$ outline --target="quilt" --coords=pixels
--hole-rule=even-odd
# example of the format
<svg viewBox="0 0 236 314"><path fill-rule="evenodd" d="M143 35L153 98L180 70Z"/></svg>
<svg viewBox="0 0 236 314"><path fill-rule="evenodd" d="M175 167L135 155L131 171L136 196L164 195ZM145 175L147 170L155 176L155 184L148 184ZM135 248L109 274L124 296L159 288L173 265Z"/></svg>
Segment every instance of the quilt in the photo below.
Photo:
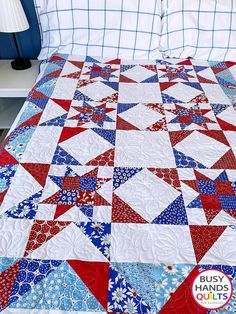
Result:
<svg viewBox="0 0 236 314"><path fill-rule="evenodd" d="M141 313L182 314L213 313L236 313L236 291L223 309L209 311L199 306L193 299L191 292L191 283L197 274L207 269L219 269L228 275L236 290L236 116L234 105L236 101L236 62L207 62L192 60L174 60L170 59L144 62L132 62L124 60L103 60L91 57L58 54L51 57L41 79L35 84L13 128L0 149L0 310L4 313Z"/></svg>

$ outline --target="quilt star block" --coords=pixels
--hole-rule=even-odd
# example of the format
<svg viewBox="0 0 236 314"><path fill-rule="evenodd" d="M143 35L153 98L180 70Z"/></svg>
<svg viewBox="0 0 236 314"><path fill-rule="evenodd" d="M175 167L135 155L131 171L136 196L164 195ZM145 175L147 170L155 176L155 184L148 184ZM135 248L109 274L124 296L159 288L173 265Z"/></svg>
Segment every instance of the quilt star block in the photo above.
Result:
<svg viewBox="0 0 236 314"><path fill-rule="evenodd" d="M105 207L109 210L111 203L112 185L108 182L112 180L111 170L104 168L86 167L82 168L74 167L65 167L67 168L55 166L55 170L53 167L49 174L40 204L46 209L48 203L49 205L48 215L51 215L52 211L54 212L53 219L62 220L65 218L66 222L71 217L69 212L71 211L77 219L88 221L93 219L93 212L95 205L98 211L99 206ZM105 218L107 221L107 214L105 211ZM55 205L50 209L51 205ZM102 219L102 214L99 215ZM73 215L71 219L73 220Z"/></svg>
<svg viewBox="0 0 236 314"><path fill-rule="evenodd" d="M226 170L194 170L194 174L195 178L190 180L186 179L181 181L193 191L183 188L183 193L185 197L186 194L186 202L188 208L203 208L205 216L208 224L214 223L214 219L223 211L232 217L236 219L236 200L235 179L236 181L235 171ZM218 219L217 221L218 225L220 222ZM230 180L229 177L228 172L230 175ZM224 219L223 222L224 225Z"/></svg>
<svg viewBox="0 0 236 314"><path fill-rule="evenodd" d="M100 102L102 103L87 101L73 101L64 126L70 127L74 127L79 126L77 127L94 128L115 129L116 121L116 110L117 106L116 103L110 102Z"/></svg>
<svg viewBox="0 0 236 314"><path fill-rule="evenodd" d="M193 68L193 66L181 65L166 65L160 66L162 65L157 65L157 70L160 82L197 82L196 74Z"/></svg>
<svg viewBox="0 0 236 314"><path fill-rule="evenodd" d="M196 129L203 130L221 130L221 128L217 121L211 106L208 104L202 104L191 103L187 104L165 104L164 106L165 110L165 114L167 122L167 127L169 131L192 130L198 130Z"/></svg>
<svg viewBox="0 0 236 314"><path fill-rule="evenodd" d="M82 80L106 81L109 82L119 82L120 69L120 65L118 64L110 64L94 62L85 62L83 66L82 71L80 78Z"/></svg>

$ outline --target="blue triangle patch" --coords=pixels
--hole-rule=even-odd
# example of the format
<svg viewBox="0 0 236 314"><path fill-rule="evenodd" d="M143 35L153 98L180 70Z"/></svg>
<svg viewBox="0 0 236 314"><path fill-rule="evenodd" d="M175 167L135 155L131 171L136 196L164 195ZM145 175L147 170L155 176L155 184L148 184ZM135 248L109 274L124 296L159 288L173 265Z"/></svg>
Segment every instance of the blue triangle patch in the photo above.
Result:
<svg viewBox="0 0 236 314"><path fill-rule="evenodd" d="M162 97L163 103L183 103L183 102L173 97L168 95L169 94L161 93Z"/></svg>
<svg viewBox="0 0 236 314"><path fill-rule="evenodd" d="M42 126L58 126L63 127L65 123L68 113L67 113L63 115L52 119L48 121L44 122L41 124L39 125Z"/></svg>
<svg viewBox="0 0 236 314"><path fill-rule="evenodd" d="M203 90L200 83L192 82L183 82L182 84L189 86L202 92L203 92Z"/></svg>
<svg viewBox="0 0 236 314"><path fill-rule="evenodd" d="M226 171L224 170L215 180L215 181L228 182L229 181Z"/></svg>
<svg viewBox="0 0 236 314"><path fill-rule="evenodd" d="M113 188L114 190L118 188L127 181L138 173L144 169L142 168L124 168L116 167L114 168L113 181Z"/></svg>
<svg viewBox="0 0 236 314"><path fill-rule="evenodd" d="M196 73L200 72L206 69L208 69L208 67L206 66L193 66L194 69Z"/></svg>
<svg viewBox="0 0 236 314"><path fill-rule="evenodd" d="M110 257L110 243L111 225L110 223L106 223L86 222L82 222L80 223L76 223L76 226L80 228L80 229L90 240L97 249L102 252L102 253L109 261ZM107 237L107 242L106 240Z"/></svg>
<svg viewBox="0 0 236 314"><path fill-rule="evenodd" d="M120 73L122 73L130 69L131 69L137 65L121 65L120 68Z"/></svg>
<svg viewBox="0 0 236 314"><path fill-rule="evenodd" d="M74 95L73 100L79 100L88 101L92 101L94 100L85 95L81 92L78 90L77 89Z"/></svg>
<svg viewBox="0 0 236 314"><path fill-rule="evenodd" d="M91 220L93 216L93 206L91 205L87 205L83 206L77 205L83 214Z"/></svg>
<svg viewBox="0 0 236 314"><path fill-rule="evenodd" d="M94 127L92 130L100 136L106 140L113 145L115 145L116 135L116 131L114 130L97 129L95 129Z"/></svg>
<svg viewBox="0 0 236 314"><path fill-rule="evenodd" d="M192 158L188 156L187 156L181 152L180 152L175 149L173 149L174 154L176 162L177 168L202 168L202 169L206 168L205 166L200 163L196 161Z"/></svg>
<svg viewBox="0 0 236 314"><path fill-rule="evenodd" d="M102 81L103 84L106 85L116 91L118 91L119 87L119 83L117 82L110 82Z"/></svg>
<svg viewBox="0 0 236 314"><path fill-rule="evenodd" d="M54 175L49 175L49 177L56 185L62 189L63 179L63 177L53 176Z"/></svg>
<svg viewBox="0 0 236 314"><path fill-rule="evenodd" d="M17 205L6 211L2 216L5 217L9 217L19 219L34 219L34 218L36 214L42 193L43 190L41 190L30 197L24 200Z"/></svg>
<svg viewBox="0 0 236 314"><path fill-rule="evenodd" d="M135 287L132 287L130 283L126 279L127 277L122 275L119 270L115 266L115 265L111 264L110 269L110 282L108 296L108 301L110 304L109 308L109 312L115 313L119 312L126 313L152 313L150 306L146 303L144 298L143 298L142 294L140 295L135 291ZM130 291L129 295L124 295L124 298L117 298L117 302L114 302L114 296L117 291ZM124 305L129 303L127 302L131 303L131 310L127 311L127 307ZM132 272L132 264L130 264L131 270ZM157 311L153 311L154 314Z"/></svg>
<svg viewBox="0 0 236 314"><path fill-rule="evenodd" d="M52 162L52 164L61 165L72 165L76 166L77 165L82 165L67 152L62 148L59 146L57 146Z"/></svg>
<svg viewBox="0 0 236 314"><path fill-rule="evenodd" d="M131 104L125 103L118 103L117 108L117 114L120 114L138 105L137 103L129 103Z"/></svg>
<svg viewBox="0 0 236 314"><path fill-rule="evenodd" d="M213 111L216 116L228 108L230 105L216 104L211 104L211 107Z"/></svg>
<svg viewBox="0 0 236 314"><path fill-rule="evenodd" d="M99 63L101 62L89 56L86 56L85 62L98 63Z"/></svg>
<svg viewBox="0 0 236 314"><path fill-rule="evenodd" d="M155 75L147 79L146 79L140 83L157 83L158 81L158 77L156 73Z"/></svg>
<svg viewBox="0 0 236 314"><path fill-rule="evenodd" d="M200 196L198 196L191 202L190 203L187 207L190 208L201 208L203 207L202 204Z"/></svg>
<svg viewBox="0 0 236 314"><path fill-rule="evenodd" d="M182 194L172 202L158 217L154 219L152 223L157 224L162 224L181 225L188 225L188 220L185 208L185 206Z"/></svg>

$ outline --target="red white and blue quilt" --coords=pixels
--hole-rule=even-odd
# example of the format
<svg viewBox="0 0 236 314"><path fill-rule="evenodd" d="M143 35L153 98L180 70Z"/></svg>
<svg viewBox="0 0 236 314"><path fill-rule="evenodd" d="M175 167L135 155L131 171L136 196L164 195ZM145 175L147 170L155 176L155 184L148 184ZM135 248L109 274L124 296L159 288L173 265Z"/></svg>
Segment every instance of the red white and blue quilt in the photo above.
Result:
<svg viewBox="0 0 236 314"><path fill-rule="evenodd" d="M162 60L150 62L136 62L121 60L104 60L58 54L51 57L41 78L35 85L29 95L22 111L0 150L0 310L4 313L40 314L69 313L137 313L185 314L207 313L192 300L191 283L195 276L204 269L214 268L222 270L229 276L236 290L236 113L234 107L236 103L236 62L207 62L191 60ZM225 308L208 313L235 313L236 305L236 291Z"/></svg>

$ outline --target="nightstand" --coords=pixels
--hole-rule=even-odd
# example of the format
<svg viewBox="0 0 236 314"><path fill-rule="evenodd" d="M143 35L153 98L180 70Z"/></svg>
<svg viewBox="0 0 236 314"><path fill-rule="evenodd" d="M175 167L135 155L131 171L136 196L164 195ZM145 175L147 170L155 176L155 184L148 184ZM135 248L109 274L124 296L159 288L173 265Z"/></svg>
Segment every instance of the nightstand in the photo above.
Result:
<svg viewBox="0 0 236 314"><path fill-rule="evenodd" d="M0 129L9 129L12 125L24 102L29 92L33 86L39 73L39 69L40 61L36 60L32 60L32 67L26 70L17 71L12 69L10 60L0 60Z"/></svg>

